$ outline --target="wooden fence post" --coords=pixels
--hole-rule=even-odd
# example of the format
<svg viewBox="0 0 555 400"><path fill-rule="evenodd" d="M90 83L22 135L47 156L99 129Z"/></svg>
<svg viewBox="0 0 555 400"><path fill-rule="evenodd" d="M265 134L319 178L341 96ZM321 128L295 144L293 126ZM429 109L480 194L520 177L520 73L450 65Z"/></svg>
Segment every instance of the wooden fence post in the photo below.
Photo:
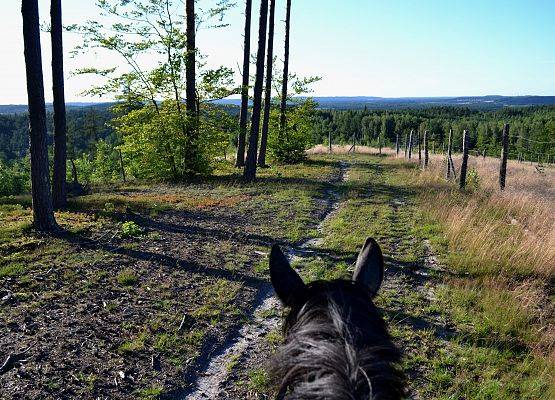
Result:
<svg viewBox="0 0 555 400"><path fill-rule="evenodd" d="M466 185L466 178L468 161L469 145L469 135L467 130L463 130L463 156L461 168L460 173L460 181L459 185L460 189L464 189Z"/></svg>
<svg viewBox="0 0 555 400"><path fill-rule="evenodd" d="M409 139L408 159L410 160L412 157L413 138L414 131L415 130L411 130L410 132Z"/></svg>
<svg viewBox="0 0 555 400"><path fill-rule="evenodd" d="M422 151L421 140L421 134L419 130L417 135L418 143L418 154L419 166L421 166L422 162L422 154L421 149Z"/></svg>
<svg viewBox="0 0 555 400"><path fill-rule="evenodd" d="M429 158L428 141L429 143L428 136L428 131L426 130L425 129L423 138L424 152L424 168L428 168Z"/></svg>
<svg viewBox="0 0 555 400"><path fill-rule="evenodd" d="M500 190L504 190L506 183L506 172L507 166L508 150L509 132L509 128L510 130L509 124L505 124L504 126L502 138L502 149L501 156L500 173L499 178Z"/></svg>
<svg viewBox="0 0 555 400"><path fill-rule="evenodd" d="M399 137L399 133L396 133L396 157L400 156L399 155L400 148Z"/></svg>
<svg viewBox="0 0 555 400"><path fill-rule="evenodd" d="M451 176L451 171L452 161L451 157L452 147L452 129L450 129L449 134L448 142L447 157L447 164L446 179L450 180Z"/></svg>

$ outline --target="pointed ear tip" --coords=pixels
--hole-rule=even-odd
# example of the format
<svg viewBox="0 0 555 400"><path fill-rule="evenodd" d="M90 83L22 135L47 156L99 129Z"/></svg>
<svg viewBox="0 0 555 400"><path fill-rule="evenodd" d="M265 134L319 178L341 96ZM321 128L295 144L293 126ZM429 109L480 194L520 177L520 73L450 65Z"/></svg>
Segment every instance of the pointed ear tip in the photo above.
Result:
<svg viewBox="0 0 555 400"><path fill-rule="evenodd" d="M377 245L377 241L372 237L367 237L364 244L364 247L366 247L370 245Z"/></svg>
<svg viewBox="0 0 555 400"><path fill-rule="evenodd" d="M276 243L274 243L271 248L270 257L274 257L282 253L280 246Z"/></svg>

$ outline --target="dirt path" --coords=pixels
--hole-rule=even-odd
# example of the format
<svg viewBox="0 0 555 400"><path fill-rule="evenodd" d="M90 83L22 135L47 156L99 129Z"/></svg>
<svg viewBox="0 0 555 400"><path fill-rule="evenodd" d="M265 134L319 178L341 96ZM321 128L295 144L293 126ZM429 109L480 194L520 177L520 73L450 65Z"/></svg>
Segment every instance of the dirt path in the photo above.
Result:
<svg viewBox="0 0 555 400"><path fill-rule="evenodd" d="M183 398L189 400L238 398L236 394L231 394L242 388L236 388L237 374L233 369L238 363L250 365L250 361L263 351L260 341L271 332L277 329L281 320L281 305L270 285L260 288L249 322L238 331L237 336L225 343L217 353L213 355L191 391L185 394ZM329 184L333 184L325 190L321 202L323 211L320 216L320 222L315 228L321 236L325 222L340 208L340 194L335 185L344 182L348 176L348 163L341 161L337 172ZM313 257L315 252L312 248L317 247L322 241L323 237L317 237L283 248L289 259L293 262L306 257Z"/></svg>
<svg viewBox="0 0 555 400"><path fill-rule="evenodd" d="M333 250L323 240L331 235L341 236L341 232L334 230L333 221L347 220L353 229L359 227L365 235L376 235L385 250L386 274L383 287L376 301L387 319L394 339L404 351L411 399L425 398L434 357L438 350L449 345L449 338L453 333L452 324L438 305L436 292L443 271L426 240L416 235L412 229L415 219L412 194L399 189L387 181L392 171L386 171L383 165L361 166L354 159L352 163L341 161L336 175L322 197L322 214L317 228L318 236L285 248L290 259L306 273L311 264L322 263L325 269L336 269L340 262L350 265L352 255ZM271 289L263 294L250 321L223 350L212 358L209 365L197 383L196 389L186 399L267 399L267 378L264 374L264 364L281 337L277 330L280 322L281 308ZM380 209L377 227L365 226L364 217ZM369 208L361 214L356 213L365 204ZM354 190L355 194L346 193L342 196L342 189Z"/></svg>

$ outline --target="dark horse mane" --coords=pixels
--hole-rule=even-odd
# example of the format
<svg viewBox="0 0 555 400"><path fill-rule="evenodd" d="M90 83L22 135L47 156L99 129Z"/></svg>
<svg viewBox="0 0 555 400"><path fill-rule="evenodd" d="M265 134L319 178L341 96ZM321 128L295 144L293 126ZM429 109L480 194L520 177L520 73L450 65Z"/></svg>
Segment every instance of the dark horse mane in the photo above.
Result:
<svg viewBox="0 0 555 400"><path fill-rule="evenodd" d="M385 322L380 312L372 302L372 294L366 286L355 281L336 280L309 282L304 294L291 308L284 325L285 342L272 361L271 368L272 375L279 383L278 399L297 400L323 399L338 400L357 400L400 399L404 397L404 377L398 366L401 358L400 352L392 342L388 333Z"/></svg>

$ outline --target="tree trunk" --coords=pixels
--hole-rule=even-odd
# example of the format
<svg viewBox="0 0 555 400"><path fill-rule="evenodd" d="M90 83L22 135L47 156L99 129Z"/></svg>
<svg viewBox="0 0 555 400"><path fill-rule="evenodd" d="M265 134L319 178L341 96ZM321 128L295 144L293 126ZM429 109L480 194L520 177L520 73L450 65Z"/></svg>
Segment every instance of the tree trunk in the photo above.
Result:
<svg viewBox="0 0 555 400"><path fill-rule="evenodd" d="M245 161L245 149L247 128L248 118L249 98L248 94L249 90L250 66L250 46L251 26L252 4L252 0L246 0L244 39L244 57L243 62L241 100L240 122L240 126L235 167L244 167Z"/></svg>
<svg viewBox="0 0 555 400"><path fill-rule="evenodd" d="M122 177L123 183L126 183L126 174L123 159L122 153L121 149L118 150L119 156L120 166L120 170Z"/></svg>
<svg viewBox="0 0 555 400"><path fill-rule="evenodd" d="M249 147L247 153L247 157L243 176L246 181L254 181L256 174L256 168L258 144L260 126L262 99L262 94L264 82L265 51L268 9L268 0L261 0L260 11L259 31L258 38L258 46L256 70L256 76L254 90L253 109L252 113L250 137L249 138Z"/></svg>
<svg viewBox="0 0 555 400"><path fill-rule="evenodd" d="M266 84L264 106L264 116L263 120L259 154L258 157L258 164L261 168L266 166L266 155L271 105L272 78L273 60L274 23L275 17L275 0L270 0L270 13L268 31L267 63L266 76Z"/></svg>
<svg viewBox="0 0 555 400"><path fill-rule="evenodd" d="M196 32L195 9L195 0L186 0L186 48L187 52L186 65L186 104L188 119L187 130L188 148L186 149L185 162L190 162L197 157L196 148L196 137L198 120L198 114L196 94Z"/></svg>
<svg viewBox="0 0 555 400"><path fill-rule="evenodd" d="M32 195L33 214L34 226L38 231L52 232L59 229L55 220L53 212L49 172L46 119L40 35L38 4L38 0L22 0L22 7L24 47L29 113Z"/></svg>
<svg viewBox="0 0 555 400"><path fill-rule="evenodd" d="M288 89L289 67L289 58L290 36L290 24L291 4L291 0L287 0L286 20L285 35L285 41L284 64L283 72L282 93L281 97L280 118L280 131L285 134L287 129L286 123L287 123L286 119L287 99Z"/></svg>
<svg viewBox="0 0 555 400"><path fill-rule="evenodd" d="M52 60L53 94L54 122L54 152L53 175L52 193L53 207L56 209L67 207L66 169L67 157L67 139L66 116L64 86L63 52L62 21L62 13L61 0L51 0L51 26Z"/></svg>
<svg viewBox="0 0 555 400"><path fill-rule="evenodd" d="M400 149L399 137L399 133L397 133L396 136L396 155L398 158Z"/></svg>

